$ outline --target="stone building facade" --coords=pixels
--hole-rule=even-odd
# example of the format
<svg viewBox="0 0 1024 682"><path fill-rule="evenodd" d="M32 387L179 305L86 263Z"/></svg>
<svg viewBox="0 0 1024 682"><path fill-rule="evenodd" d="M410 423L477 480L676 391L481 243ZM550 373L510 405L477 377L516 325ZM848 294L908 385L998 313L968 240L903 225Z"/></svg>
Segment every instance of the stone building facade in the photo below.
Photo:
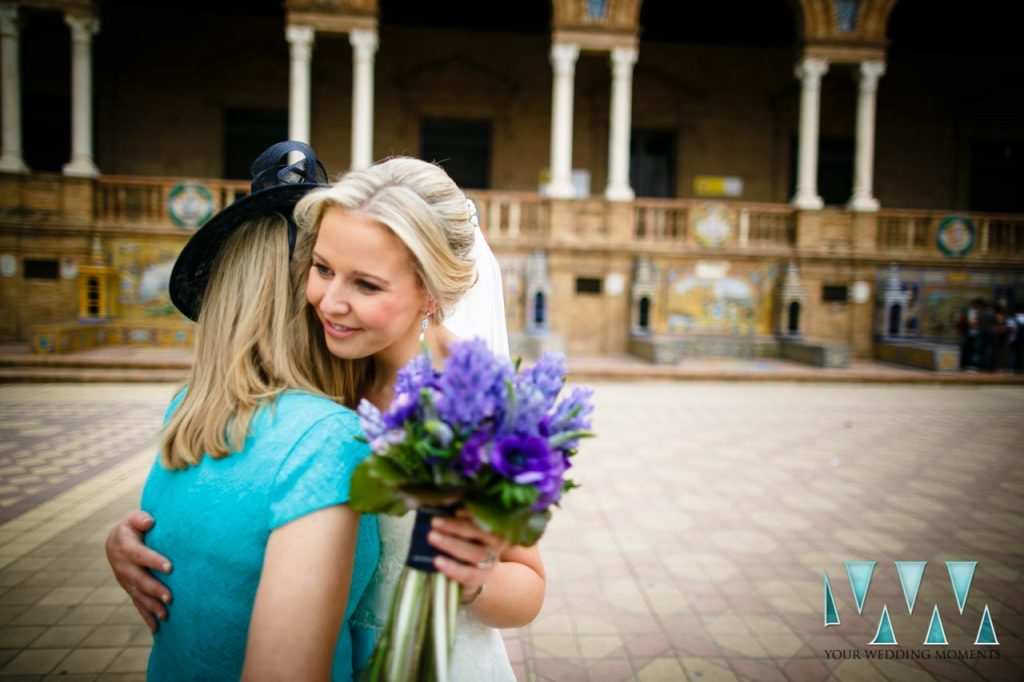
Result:
<svg viewBox="0 0 1024 682"><path fill-rule="evenodd" d="M1021 13L1006 3L974 3L948 18L924 0L740 0L730 3L677 3L670 0L539 0L510 4L357 0L302 0L245 2L21 0L0 4L2 147L0 158L0 340L28 341L43 351L110 341L188 343L191 330L168 305L165 280L169 265L195 225L246 189L246 165L268 143L286 137L311 141L333 175L395 153L438 160L478 201L489 238L504 267L510 327L521 334L524 349L562 345L575 354L635 352L657 360L689 354L779 355L781 339L848 347L855 356L871 357L885 341L955 342L954 316L975 295L1008 305L1024 300L1024 161L1023 96L1015 85L1024 59L1008 32ZM885 293L895 273L906 300L895 337L886 330Z"/></svg>

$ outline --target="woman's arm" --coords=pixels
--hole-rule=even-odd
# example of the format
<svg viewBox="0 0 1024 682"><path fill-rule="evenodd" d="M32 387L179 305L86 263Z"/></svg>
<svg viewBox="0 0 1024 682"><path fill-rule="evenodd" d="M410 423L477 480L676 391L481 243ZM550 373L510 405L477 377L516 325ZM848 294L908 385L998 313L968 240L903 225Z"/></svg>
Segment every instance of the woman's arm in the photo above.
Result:
<svg viewBox="0 0 1024 682"><path fill-rule="evenodd" d="M249 682L255 681L330 680L332 660L346 607L352 574L359 516L347 506L330 506L305 515L274 530L269 537L249 631L246 656L242 679Z"/></svg>
<svg viewBox="0 0 1024 682"><path fill-rule="evenodd" d="M429 537L430 543L454 557L457 561L441 557L436 558L435 564L442 573L462 584L469 609L484 623L497 628L512 628L525 626L537 616L542 606L546 584L546 578L538 547L508 546L507 542L495 535L482 531L468 518L438 518L433 519L433 529ZM492 557L499 560L487 562Z"/></svg>
<svg viewBox="0 0 1024 682"><path fill-rule="evenodd" d="M152 576L150 570L168 573L172 570L171 561L144 545L144 536L153 526L155 522L152 516L140 510L129 513L111 530L105 544L106 555L117 581L132 599L137 610L153 632L157 632L159 620L167 619L166 605L171 602L171 594L168 588Z"/></svg>

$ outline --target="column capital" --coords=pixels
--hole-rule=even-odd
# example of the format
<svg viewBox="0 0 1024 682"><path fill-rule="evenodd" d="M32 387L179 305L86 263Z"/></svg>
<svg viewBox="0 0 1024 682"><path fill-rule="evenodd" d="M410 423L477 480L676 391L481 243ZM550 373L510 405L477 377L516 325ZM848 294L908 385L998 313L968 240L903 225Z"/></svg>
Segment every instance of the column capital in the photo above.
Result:
<svg viewBox="0 0 1024 682"><path fill-rule="evenodd" d="M100 23L99 19L91 15L65 14L64 19L65 23L70 27L72 34L72 40L76 42L90 41L93 35L97 34L100 29Z"/></svg>
<svg viewBox="0 0 1024 682"><path fill-rule="evenodd" d="M885 61L875 60L865 61L860 63L860 89L865 90L876 90L880 77L884 75L886 71L886 66Z"/></svg>
<svg viewBox="0 0 1024 682"><path fill-rule="evenodd" d="M290 24L286 26L285 34L287 42L293 45L308 46L313 43L315 36L315 31L313 27L295 24Z"/></svg>
<svg viewBox="0 0 1024 682"><path fill-rule="evenodd" d="M367 29L352 29L349 33L349 42L358 56L365 57L370 57L378 50L379 42L377 30Z"/></svg>
<svg viewBox="0 0 1024 682"><path fill-rule="evenodd" d="M828 72L829 66L828 60L816 57L806 57L799 61L794 70L795 76L806 84L814 86L819 85L822 77Z"/></svg>
<svg viewBox="0 0 1024 682"><path fill-rule="evenodd" d="M610 56L611 62L615 65L628 66L632 67L638 59L638 49L635 47L616 47L611 50Z"/></svg>
<svg viewBox="0 0 1024 682"><path fill-rule="evenodd" d="M579 56L580 52L580 48L578 44L564 43L555 43L551 45L550 58L552 64L556 71L572 71Z"/></svg>

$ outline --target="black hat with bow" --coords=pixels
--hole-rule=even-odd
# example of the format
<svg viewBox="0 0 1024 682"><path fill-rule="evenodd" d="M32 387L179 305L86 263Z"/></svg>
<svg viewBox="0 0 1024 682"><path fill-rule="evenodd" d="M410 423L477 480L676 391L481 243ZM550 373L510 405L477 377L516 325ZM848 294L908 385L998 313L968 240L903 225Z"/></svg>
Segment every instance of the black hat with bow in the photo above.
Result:
<svg viewBox="0 0 1024 682"><path fill-rule="evenodd" d="M272 213L282 214L288 225L289 254L293 250L297 231L291 215L295 206L308 191L328 184L328 175L310 145L295 141L285 141L273 145L262 153L251 165L251 193L221 210L196 231L182 250L172 270L169 285L170 299L179 311L193 321L197 321L215 260L227 239L238 226L253 218Z"/></svg>

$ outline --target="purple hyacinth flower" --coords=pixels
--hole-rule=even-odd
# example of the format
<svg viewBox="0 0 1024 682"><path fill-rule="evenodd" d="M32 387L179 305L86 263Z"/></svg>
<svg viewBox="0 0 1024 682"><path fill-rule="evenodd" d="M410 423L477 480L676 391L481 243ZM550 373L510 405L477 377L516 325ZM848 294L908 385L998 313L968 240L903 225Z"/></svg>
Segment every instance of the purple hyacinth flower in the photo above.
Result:
<svg viewBox="0 0 1024 682"><path fill-rule="evenodd" d="M458 467L465 477L474 477L488 460L488 447L491 437L486 431L481 430L472 435L464 444L459 454Z"/></svg>

